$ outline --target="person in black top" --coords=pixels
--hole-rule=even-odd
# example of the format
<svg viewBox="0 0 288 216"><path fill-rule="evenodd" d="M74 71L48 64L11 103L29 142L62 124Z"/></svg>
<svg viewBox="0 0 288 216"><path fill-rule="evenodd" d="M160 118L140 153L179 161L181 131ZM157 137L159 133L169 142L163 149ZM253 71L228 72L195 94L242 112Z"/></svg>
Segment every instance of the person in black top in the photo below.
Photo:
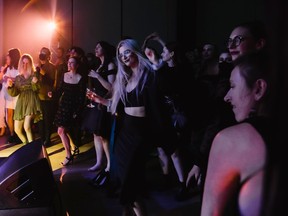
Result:
<svg viewBox="0 0 288 216"><path fill-rule="evenodd" d="M253 52L241 56L235 61L235 65L230 77L230 88L223 100L231 104L237 124L222 130L217 134L213 141L209 157L207 173L204 186L204 190L201 214L206 216L213 215L260 215L263 204L262 199L266 166L269 158L269 145L271 145L271 134L269 108L269 93L272 91L269 78L269 69L265 64L267 61L265 54L261 52Z"/></svg>
<svg viewBox="0 0 288 216"><path fill-rule="evenodd" d="M43 120L38 122L39 132L45 146L49 146L51 144L50 137L52 133L53 124L53 120L55 115L54 107L56 106L57 102L53 99L48 97L48 92L55 91L56 87L56 76L57 74L56 67L51 61L51 53L50 49L46 47L42 47L39 54L39 63L36 69L39 76L40 86L39 95L43 116Z"/></svg>
<svg viewBox="0 0 288 216"><path fill-rule="evenodd" d="M111 132L112 121L110 113L107 112L106 107L99 104L95 102L88 101L88 105L85 109L82 121L82 130L88 131L89 133L93 133L95 149L96 153L96 162L93 166L88 169L88 171L94 171L98 172L95 179L99 179L98 182L101 182L105 176L107 176L110 170L110 160L109 139ZM115 53L113 52L112 45L105 41L100 41L96 43L95 50L95 54L97 62L96 66L90 70L88 81L89 85L88 86L89 88L87 94L89 99L94 93L102 97L110 98L111 94L112 86L115 80L116 76L117 69L114 60ZM106 156L106 163L104 166L105 158ZM97 178L99 172L99 178Z"/></svg>
<svg viewBox="0 0 288 216"><path fill-rule="evenodd" d="M80 64L80 60L76 57L70 57L68 61L68 72L64 73L63 78L59 87L55 92L50 91L48 94L49 97L54 97L59 98L59 103L55 118L54 123L57 128L57 132L60 137L66 153L66 156L62 164L64 166L70 165L73 161L75 153L81 144L81 138L79 133L77 133L78 129L77 125L80 125L81 115L83 109L85 98L85 85L83 77L78 73L78 68ZM73 150L74 154L71 154ZM73 147L72 142L74 145Z"/></svg>
<svg viewBox="0 0 288 216"><path fill-rule="evenodd" d="M124 207L124 214L132 209L137 216L142 216L147 214L143 199L146 192L145 181L145 166L147 158L151 149L152 145L161 142L177 142L177 135L172 127L169 116L168 111L163 104L165 103L163 94L159 89L155 78L156 75L148 59L145 57L136 41L132 39L126 39L119 42L116 53L117 57L118 69L112 92L113 92L111 100L95 95L94 100L104 105L114 114L117 112L117 119L115 137L115 157L117 165L117 173L121 184L121 188L119 196L120 202Z"/></svg>

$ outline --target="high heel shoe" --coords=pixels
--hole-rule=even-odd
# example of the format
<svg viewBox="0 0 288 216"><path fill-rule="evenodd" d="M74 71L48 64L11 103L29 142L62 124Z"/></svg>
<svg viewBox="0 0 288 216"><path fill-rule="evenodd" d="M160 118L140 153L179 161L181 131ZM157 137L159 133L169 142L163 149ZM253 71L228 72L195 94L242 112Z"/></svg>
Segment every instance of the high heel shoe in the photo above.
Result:
<svg viewBox="0 0 288 216"><path fill-rule="evenodd" d="M110 175L109 176L109 171L102 170L100 173L95 176L92 180L92 185L96 187L100 187L104 186L108 183Z"/></svg>
<svg viewBox="0 0 288 216"><path fill-rule="evenodd" d="M75 149L71 151L73 152L73 156L79 155L80 151L79 147L75 147Z"/></svg>
<svg viewBox="0 0 288 216"><path fill-rule="evenodd" d="M73 163L73 161L74 157L72 156L68 157L66 157L64 161L60 163L64 166L67 166Z"/></svg>

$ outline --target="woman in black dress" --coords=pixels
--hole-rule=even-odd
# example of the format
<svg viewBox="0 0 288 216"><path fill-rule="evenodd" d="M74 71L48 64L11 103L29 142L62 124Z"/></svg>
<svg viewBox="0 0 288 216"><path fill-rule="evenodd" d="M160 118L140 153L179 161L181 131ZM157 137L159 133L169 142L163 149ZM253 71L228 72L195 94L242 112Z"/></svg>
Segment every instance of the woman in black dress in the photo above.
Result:
<svg viewBox="0 0 288 216"><path fill-rule="evenodd" d="M64 73L60 86L56 93L56 96L59 96L59 104L57 112L55 117L54 124L58 127L57 132L60 137L66 152L66 156L64 161L62 163L63 166L70 165L73 161L73 156L71 152L71 146L70 142L72 142L77 146L76 142L78 142L80 138L78 134L73 133L73 127L79 123L80 117L85 99L85 83L82 77L78 72L78 69L80 61L77 57L70 57L68 61L68 72ZM47 94L52 98L52 91ZM70 136L72 140L69 139L68 132Z"/></svg>
<svg viewBox="0 0 288 216"><path fill-rule="evenodd" d="M93 133L94 138L94 142L96 154L96 161L95 165L89 168L88 171L97 171L100 173L107 173L103 175L107 175L110 170L110 163L109 140L111 128L111 114L107 112L106 107L102 105L92 101L92 107L85 108L84 116L83 117L82 130L89 131L87 132ZM115 81L117 71L116 66L114 62L115 50L112 45L104 41L100 41L96 44L95 51L95 56L99 61L96 67L96 69L92 69L88 75L89 77L89 88L87 94L88 98L92 95L88 93L90 90L98 95L102 97L110 97L113 82ZM106 157L106 165L105 169L103 169L104 153ZM104 172L99 172L102 168Z"/></svg>

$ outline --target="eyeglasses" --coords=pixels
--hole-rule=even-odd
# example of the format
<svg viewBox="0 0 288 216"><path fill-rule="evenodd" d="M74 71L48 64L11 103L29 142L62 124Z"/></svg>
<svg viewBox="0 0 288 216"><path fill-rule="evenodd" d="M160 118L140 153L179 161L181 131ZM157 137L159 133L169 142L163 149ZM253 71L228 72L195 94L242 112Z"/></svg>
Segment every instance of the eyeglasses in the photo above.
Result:
<svg viewBox="0 0 288 216"><path fill-rule="evenodd" d="M122 53L118 55L118 58L121 59L125 56L126 57L128 57L132 52L133 51L126 49L128 50L126 50Z"/></svg>
<svg viewBox="0 0 288 216"><path fill-rule="evenodd" d="M239 46L243 41L247 39L247 37L244 37L240 35L238 35L233 38L234 39L230 38L228 39L227 46L229 49L232 45L233 43L235 47Z"/></svg>

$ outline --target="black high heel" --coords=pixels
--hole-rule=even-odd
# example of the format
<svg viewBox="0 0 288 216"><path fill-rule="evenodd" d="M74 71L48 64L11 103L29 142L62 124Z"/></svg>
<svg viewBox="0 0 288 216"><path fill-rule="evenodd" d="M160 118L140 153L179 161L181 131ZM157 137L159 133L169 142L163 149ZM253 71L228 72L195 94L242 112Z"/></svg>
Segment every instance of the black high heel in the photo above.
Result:
<svg viewBox="0 0 288 216"><path fill-rule="evenodd" d="M98 187L105 186L109 180L109 171L102 170L102 171L95 176L92 180L92 185L96 187Z"/></svg>
<svg viewBox="0 0 288 216"><path fill-rule="evenodd" d="M74 158L73 155L71 156L69 157L71 158L67 157L64 159L66 160L60 163L64 166L67 166L73 163Z"/></svg>
<svg viewBox="0 0 288 216"><path fill-rule="evenodd" d="M71 151L74 153L72 155L74 156L79 155L80 151L79 147L75 147L75 149Z"/></svg>

